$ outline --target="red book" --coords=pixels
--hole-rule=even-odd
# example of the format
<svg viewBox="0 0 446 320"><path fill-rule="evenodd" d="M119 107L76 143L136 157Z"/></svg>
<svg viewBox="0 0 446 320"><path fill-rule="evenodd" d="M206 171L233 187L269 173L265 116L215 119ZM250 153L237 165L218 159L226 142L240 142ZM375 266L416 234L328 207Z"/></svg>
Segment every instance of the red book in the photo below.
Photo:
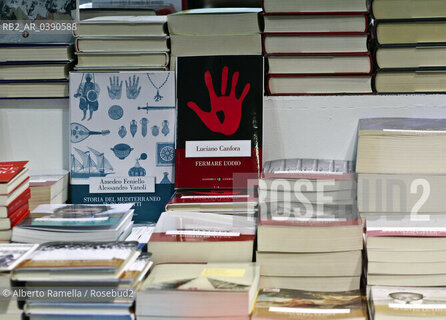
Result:
<svg viewBox="0 0 446 320"><path fill-rule="evenodd" d="M0 195L7 195L11 193L15 189L24 181L29 178L28 169L25 165L29 162L27 161L14 161L12 162L0 162Z"/></svg>
<svg viewBox="0 0 446 320"><path fill-rule="evenodd" d="M15 211L24 205L27 204L31 196L31 192L29 187L26 190L21 193L18 197L7 206L0 206L0 218L4 218L8 217Z"/></svg>
<svg viewBox="0 0 446 320"><path fill-rule="evenodd" d="M30 212L28 203L25 203L24 205L19 208L15 211L7 218L0 219L0 230L7 230L11 229L27 217Z"/></svg>
<svg viewBox="0 0 446 320"><path fill-rule="evenodd" d="M29 177L25 180L18 186L9 194L5 194L1 195L0 193L0 206L8 206L15 200L20 197L21 194L26 191L29 187Z"/></svg>
<svg viewBox="0 0 446 320"><path fill-rule="evenodd" d="M194 57L179 57L177 64L178 75L177 88L178 103L177 118L177 133L175 157L175 188L180 189L228 189L247 188L250 179L258 179L261 171L262 153L263 71L263 56L216 56Z"/></svg>

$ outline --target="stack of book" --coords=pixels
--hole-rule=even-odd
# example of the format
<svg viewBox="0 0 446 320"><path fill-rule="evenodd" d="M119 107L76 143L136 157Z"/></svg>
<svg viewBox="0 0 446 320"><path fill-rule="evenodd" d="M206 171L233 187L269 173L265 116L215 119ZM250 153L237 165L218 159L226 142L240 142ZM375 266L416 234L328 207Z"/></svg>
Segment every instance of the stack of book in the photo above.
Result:
<svg viewBox="0 0 446 320"><path fill-rule="evenodd" d="M37 247L39 245L29 244L0 244L0 285L3 289L0 301L0 318L6 320L12 320L21 319L22 311L18 306L18 299L13 294L10 279L10 273L13 269L16 266L29 256Z"/></svg>
<svg viewBox="0 0 446 320"><path fill-rule="evenodd" d="M269 68L267 75L267 92L271 95L322 94L357 94L372 93L372 71L373 65L371 55L368 48L368 8L366 0L343 1L315 1L311 0L291 1L264 0L263 5L265 25L263 39L263 51L267 57Z"/></svg>
<svg viewBox="0 0 446 320"><path fill-rule="evenodd" d="M367 234L366 242L368 263L367 268L367 281L369 286L377 285L394 286L446 286L446 261L445 257L446 231L446 215L421 216L397 215L391 217L385 216L368 217L366 222Z"/></svg>
<svg viewBox="0 0 446 320"><path fill-rule="evenodd" d="M259 211L260 215L258 231L257 252L257 261L261 266L261 288L280 288L319 291L342 291L359 289L362 266L362 223L356 210L355 195L355 184L352 163L348 161L291 159L266 162L263 177L259 183Z"/></svg>
<svg viewBox="0 0 446 320"><path fill-rule="evenodd" d="M444 189L446 185L446 151L442 147L446 141L446 119L394 118L373 118L360 120L356 169L358 174L358 207L362 216L367 216L379 214L414 214L444 214L446 202L444 196Z"/></svg>
<svg viewBox="0 0 446 320"><path fill-rule="evenodd" d="M70 202L80 204L135 203L135 213L133 219L136 223L156 222L174 192L174 162L176 124L175 73L170 71L136 72L70 72L70 125L67 132L70 137Z"/></svg>
<svg viewBox="0 0 446 320"><path fill-rule="evenodd" d="M276 204L263 205L260 203L260 217L257 238L257 261L261 266L261 288L280 288L319 291L342 291L359 289L362 270L362 255L361 251L363 246L362 231L362 222L354 206L323 206L318 209L318 205L292 206L284 206Z"/></svg>
<svg viewBox="0 0 446 320"><path fill-rule="evenodd" d="M90 1L84 1L80 0L78 8L78 21L83 21L89 19L100 17L121 16L152 16L156 15L156 10L142 6L134 5L130 2L125 3L123 2L114 2L113 0L104 2Z"/></svg>
<svg viewBox="0 0 446 320"><path fill-rule="evenodd" d="M76 47L78 62L75 69L83 71L106 70L166 70L169 63L169 56L168 39L166 27L167 16L151 16L139 15L137 16L112 16L98 17L84 20L79 23L79 27L77 31Z"/></svg>
<svg viewBox="0 0 446 320"><path fill-rule="evenodd" d="M295 205L301 203L327 205L352 205L356 203L356 176L354 172L354 165L351 161L337 160L309 159L284 159L280 160L269 161L264 164L262 178L259 183L259 202L281 202L285 204L289 203Z"/></svg>
<svg viewBox="0 0 446 320"><path fill-rule="evenodd" d="M28 216L30 211L29 208L30 190L29 185L29 169L26 167L27 161L15 161L13 162L0 162L0 241L9 241L11 238L11 230L19 223Z"/></svg>
<svg viewBox="0 0 446 320"><path fill-rule="evenodd" d="M434 319L441 319L445 317L445 309L446 291L444 287L431 288L415 287L403 287L381 286L371 287L369 298L369 308L370 320L403 319L423 320Z"/></svg>
<svg viewBox="0 0 446 320"><path fill-rule="evenodd" d="M165 15L181 10L181 0L159 0L155 1L149 0L95 0L78 0L78 11L77 13L78 21L99 17L112 16L144 16Z"/></svg>
<svg viewBox="0 0 446 320"><path fill-rule="evenodd" d="M63 98L68 97L68 72L72 66L73 54L72 55L73 48L69 43L63 44L44 43L34 44L22 44L14 43L12 44L0 43L0 98Z"/></svg>
<svg viewBox="0 0 446 320"><path fill-rule="evenodd" d="M23 220L13 229L12 236L12 241L16 242L35 243L43 243L49 241L114 241L125 240L131 232L133 224L132 219L134 210L132 208L133 204L88 205L77 204L40 205L32 211L30 215Z"/></svg>
<svg viewBox="0 0 446 320"><path fill-rule="evenodd" d="M35 172L31 172L30 177L30 183L31 197L29 201L29 206L30 210L34 210L38 205L43 204L61 204L65 203L68 199L68 187L69 175L67 171L64 171L57 174L53 172L47 174L43 174Z"/></svg>
<svg viewBox="0 0 446 320"><path fill-rule="evenodd" d="M333 319L340 320L344 319L367 320L367 307L362 298L359 290L355 290L339 292L319 292L299 290L279 289L264 289L259 292L251 320L258 320L291 319L307 319L318 320Z"/></svg>
<svg viewBox="0 0 446 320"><path fill-rule="evenodd" d="M444 81L446 77L446 50L444 46L446 39L446 2L439 0L432 0L428 2L421 0L373 0L373 12L376 22L376 39L378 43L376 54L376 60L379 69L376 74L375 86L377 93L446 92Z"/></svg>
<svg viewBox="0 0 446 320"><path fill-rule="evenodd" d="M226 264L210 263L208 264L165 264L157 265L141 287L141 291L137 292L136 305L136 315L139 320L160 319L182 320L191 319L249 320L257 296L259 277L259 265L252 263L234 263Z"/></svg>
<svg viewBox="0 0 446 320"><path fill-rule="evenodd" d="M251 262L253 257L255 233L255 219L239 216L199 212L170 211L163 213L157 223L155 230L150 239L147 250L153 254L153 261L156 263L193 262L197 263L202 262Z"/></svg>
<svg viewBox="0 0 446 320"><path fill-rule="evenodd" d="M180 56L200 56L223 55L259 55L262 53L261 46L261 39L259 21L259 15L260 9L254 8L221 8L217 9L194 9L172 14L168 16L168 26L171 37L171 70L176 68L176 58Z"/></svg>
<svg viewBox="0 0 446 320"><path fill-rule="evenodd" d="M133 291L141 284L151 267L151 263L147 255L140 256L140 251L136 250L137 242L100 242L70 243L50 242L40 246L26 259L16 266L11 274L11 280L25 287L28 292L37 292L41 294L28 295L25 299L24 314L32 319L61 319L81 317L85 318L106 319L113 317L119 317L119 319L132 319L134 315L133 308L134 300Z"/></svg>

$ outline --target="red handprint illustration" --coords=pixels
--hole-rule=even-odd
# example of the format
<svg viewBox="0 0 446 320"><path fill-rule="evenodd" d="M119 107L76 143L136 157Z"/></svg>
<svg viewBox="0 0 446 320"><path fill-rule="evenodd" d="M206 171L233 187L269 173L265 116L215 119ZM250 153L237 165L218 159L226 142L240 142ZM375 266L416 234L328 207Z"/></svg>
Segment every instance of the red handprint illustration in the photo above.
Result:
<svg viewBox="0 0 446 320"><path fill-rule="evenodd" d="M215 92L210 72L206 71L204 76L206 85L209 93L211 106L211 111L207 112L202 110L196 103L191 101L187 103L188 107L192 109L199 117L202 121L211 131L221 133L225 135L232 135L238 130L241 119L242 103L250 89L250 83L246 84L242 92L241 96L237 99L235 95L235 90L239 77L239 72L234 72L232 79L232 85L230 93L228 96L224 96L227 88L228 72L228 67L224 66L222 73L221 96L217 96ZM223 113L224 117L223 121L220 120L217 113Z"/></svg>

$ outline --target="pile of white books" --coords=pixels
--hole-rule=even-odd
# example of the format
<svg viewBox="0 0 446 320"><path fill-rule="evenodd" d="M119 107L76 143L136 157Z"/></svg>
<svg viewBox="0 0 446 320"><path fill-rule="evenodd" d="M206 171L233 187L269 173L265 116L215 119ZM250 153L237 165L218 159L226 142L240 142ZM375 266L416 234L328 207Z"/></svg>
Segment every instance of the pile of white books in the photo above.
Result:
<svg viewBox="0 0 446 320"><path fill-rule="evenodd" d="M183 56L233 55L262 55L262 50L259 18L260 8L239 8L211 9L198 9L188 10L173 14L168 16L168 26L171 37L171 49L172 59L171 70L175 70L175 63L176 57Z"/></svg>
<svg viewBox="0 0 446 320"><path fill-rule="evenodd" d="M76 54L78 58L78 63L75 69L82 71L86 70L90 71L111 70L166 70L169 63L169 57L168 38L166 24L167 20L167 16L106 16L88 19L81 21L77 30L76 49Z"/></svg>
<svg viewBox="0 0 446 320"><path fill-rule="evenodd" d="M154 263L218 262L251 262L253 257L255 233L255 219L241 216L199 212L169 211L162 214L148 243L148 251L152 253Z"/></svg>
<svg viewBox="0 0 446 320"><path fill-rule="evenodd" d="M367 233L366 243L368 263L367 270L367 281L369 286L376 285L401 286L446 286L446 215L413 215L397 215L387 216L369 216L366 221Z"/></svg>
<svg viewBox="0 0 446 320"><path fill-rule="evenodd" d="M73 204L60 204L56 205L40 205L35 209L13 229L12 236L12 241L16 242L37 243L43 243L49 241L117 241L124 240L128 237L132 230L133 223L132 219L134 210L132 204L93 205Z"/></svg>

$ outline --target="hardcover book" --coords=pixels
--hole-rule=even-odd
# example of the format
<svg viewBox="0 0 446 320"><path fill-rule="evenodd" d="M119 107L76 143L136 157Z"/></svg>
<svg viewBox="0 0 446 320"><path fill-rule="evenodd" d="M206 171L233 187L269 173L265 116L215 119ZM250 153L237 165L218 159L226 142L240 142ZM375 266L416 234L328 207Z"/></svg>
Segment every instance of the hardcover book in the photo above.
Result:
<svg viewBox="0 0 446 320"><path fill-rule="evenodd" d="M253 308L258 286L260 265L253 263L201 263L199 264L161 264L156 266L143 284L137 295L136 312L138 317L143 315L159 318L168 317L173 318L180 317L197 319L203 317L227 317L231 319L236 319L243 316L248 317Z"/></svg>
<svg viewBox="0 0 446 320"><path fill-rule="evenodd" d="M176 144L176 182L175 187L179 189L183 188L200 189L239 188L247 187L247 178L256 179L260 176L262 157L263 68L263 58L259 56L207 56L203 57L179 57L177 62L178 80L178 124Z"/></svg>
<svg viewBox="0 0 446 320"><path fill-rule="evenodd" d="M136 203L134 222L156 222L173 192L173 180L175 121L175 78L173 72L113 72L93 73L71 72L70 77L70 119L71 162L70 166L71 176L71 199L73 203L95 204L102 203Z"/></svg>

